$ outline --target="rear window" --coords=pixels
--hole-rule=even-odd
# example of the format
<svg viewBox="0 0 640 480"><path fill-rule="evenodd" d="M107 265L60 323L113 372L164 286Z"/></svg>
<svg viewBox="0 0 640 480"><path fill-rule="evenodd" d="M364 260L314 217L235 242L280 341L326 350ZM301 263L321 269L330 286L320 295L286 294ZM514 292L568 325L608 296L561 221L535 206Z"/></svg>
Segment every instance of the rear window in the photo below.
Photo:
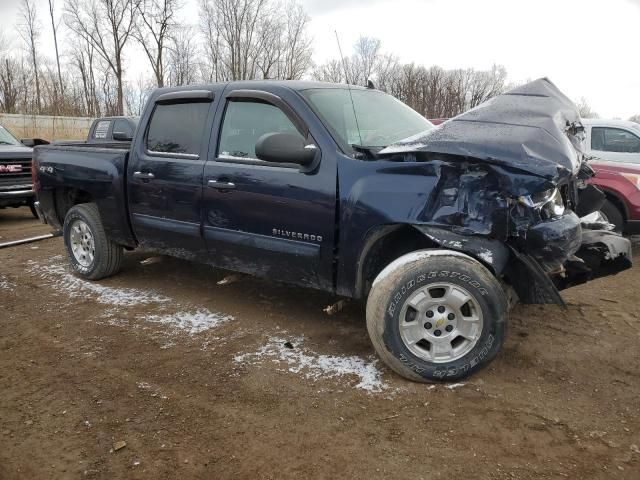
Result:
<svg viewBox="0 0 640 480"><path fill-rule="evenodd" d="M156 106L149 124L146 142L146 149L152 153L169 153L199 155L201 147L205 125L210 103L183 103L179 104L160 104Z"/></svg>
<svg viewBox="0 0 640 480"><path fill-rule="evenodd" d="M129 137L133 137L134 129L132 125L127 121L123 119L117 119L114 124L113 132L118 132L123 133Z"/></svg>
<svg viewBox="0 0 640 480"><path fill-rule="evenodd" d="M96 139L106 139L110 125L110 121L108 120L105 120L97 122L96 126L94 130L93 138Z"/></svg>

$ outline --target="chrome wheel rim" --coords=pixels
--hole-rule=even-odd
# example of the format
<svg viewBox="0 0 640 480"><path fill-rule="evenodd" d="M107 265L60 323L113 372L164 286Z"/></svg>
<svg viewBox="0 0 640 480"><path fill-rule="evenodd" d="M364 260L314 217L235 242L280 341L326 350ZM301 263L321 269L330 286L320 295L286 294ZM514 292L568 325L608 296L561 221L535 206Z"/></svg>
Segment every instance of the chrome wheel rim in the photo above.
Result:
<svg viewBox="0 0 640 480"><path fill-rule="evenodd" d="M70 228L70 243L72 252L75 259L82 267L90 267L94 260L95 254L95 245L93 236L88 225L82 220L77 219L73 222Z"/></svg>
<svg viewBox="0 0 640 480"><path fill-rule="evenodd" d="M434 283L418 289L409 296L400 313L399 322L400 336L405 346L418 358L434 363L446 363L460 359L470 352L478 342L483 330L483 318L482 311L475 297L464 288L450 283Z"/></svg>

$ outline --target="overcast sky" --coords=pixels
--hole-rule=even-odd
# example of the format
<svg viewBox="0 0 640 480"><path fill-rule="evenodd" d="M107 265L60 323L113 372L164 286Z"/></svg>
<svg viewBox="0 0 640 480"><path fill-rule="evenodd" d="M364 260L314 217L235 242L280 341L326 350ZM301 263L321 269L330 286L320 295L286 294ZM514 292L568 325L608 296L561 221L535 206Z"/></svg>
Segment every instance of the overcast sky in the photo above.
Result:
<svg viewBox="0 0 640 480"><path fill-rule="evenodd" d="M338 31L345 55L357 37L363 35L381 38L384 51L395 53L402 61L453 68L487 69L494 63L505 65L511 81L517 82L547 76L572 98L586 97L595 111L604 117L626 118L640 112L640 0L338 0L301 0L311 17L310 32L314 40L314 60L319 63L338 55L334 31ZM20 0L0 0L0 30L14 37ZM36 0L43 25L43 46L51 55L52 49L47 0ZM136 79L145 60L137 46L136 52L130 50L127 64L127 78ZM181 15L185 23L197 24L198 0L185 0L185 6ZM55 0L60 10L64 0Z"/></svg>

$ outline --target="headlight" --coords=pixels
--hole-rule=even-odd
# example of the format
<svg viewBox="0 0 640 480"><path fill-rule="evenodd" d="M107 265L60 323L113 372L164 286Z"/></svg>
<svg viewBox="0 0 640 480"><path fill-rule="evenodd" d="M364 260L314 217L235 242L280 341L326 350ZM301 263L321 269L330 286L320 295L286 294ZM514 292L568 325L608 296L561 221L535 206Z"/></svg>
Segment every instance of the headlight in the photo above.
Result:
<svg viewBox="0 0 640 480"><path fill-rule="evenodd" d="M640 190L640 175L636 174L626 173L622 173L620 174L636 186L635 187L639 190Z"/></svg>
<svg viewBox="0 0 640 480"><path fill-rule="evenodd" d="M520 196L518 199L519 203L539 211L541 215L544 219L556 218L564 214L565 208L561 193L559 189L555 188L525 196Z"/></svg>

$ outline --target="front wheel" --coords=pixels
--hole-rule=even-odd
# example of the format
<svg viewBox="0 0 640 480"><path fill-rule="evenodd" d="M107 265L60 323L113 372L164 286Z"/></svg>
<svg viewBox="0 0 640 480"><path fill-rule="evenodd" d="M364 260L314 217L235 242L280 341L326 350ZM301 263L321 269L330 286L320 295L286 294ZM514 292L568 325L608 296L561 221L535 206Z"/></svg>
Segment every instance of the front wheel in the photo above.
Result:
<svg viewBox="0 0 640 480"><path fill-rule="evenodd" d="M620 210L617 207L617 206L607 199L601 208L600 213L605 221L614 225L614 232L622 233L624 226L624 217Z"/></svg>
<svg viewBox="0 0 640 480"><path fill-rule="evenodd" d="M508 306L505 293L497 279L481 263L466 255L444 250L423 250L408 254L396 260L382 271L374 282L367 303L367 324L369 335L378 354L389 367L404 377L415 381L424 382L462 379L480 369L493 359L503 344L506 328L505 319Z"/></svg>
<svg viewBox="0 0 640 480"><path fill-rule="evenodd" d="M123 253L123 248L107 237L96 205L91 203L75 205L68 212L65 218L63 230L64 240L71 266L78 275L91 280L98 280L112 275L118 272L121 265Z"/></svg>

